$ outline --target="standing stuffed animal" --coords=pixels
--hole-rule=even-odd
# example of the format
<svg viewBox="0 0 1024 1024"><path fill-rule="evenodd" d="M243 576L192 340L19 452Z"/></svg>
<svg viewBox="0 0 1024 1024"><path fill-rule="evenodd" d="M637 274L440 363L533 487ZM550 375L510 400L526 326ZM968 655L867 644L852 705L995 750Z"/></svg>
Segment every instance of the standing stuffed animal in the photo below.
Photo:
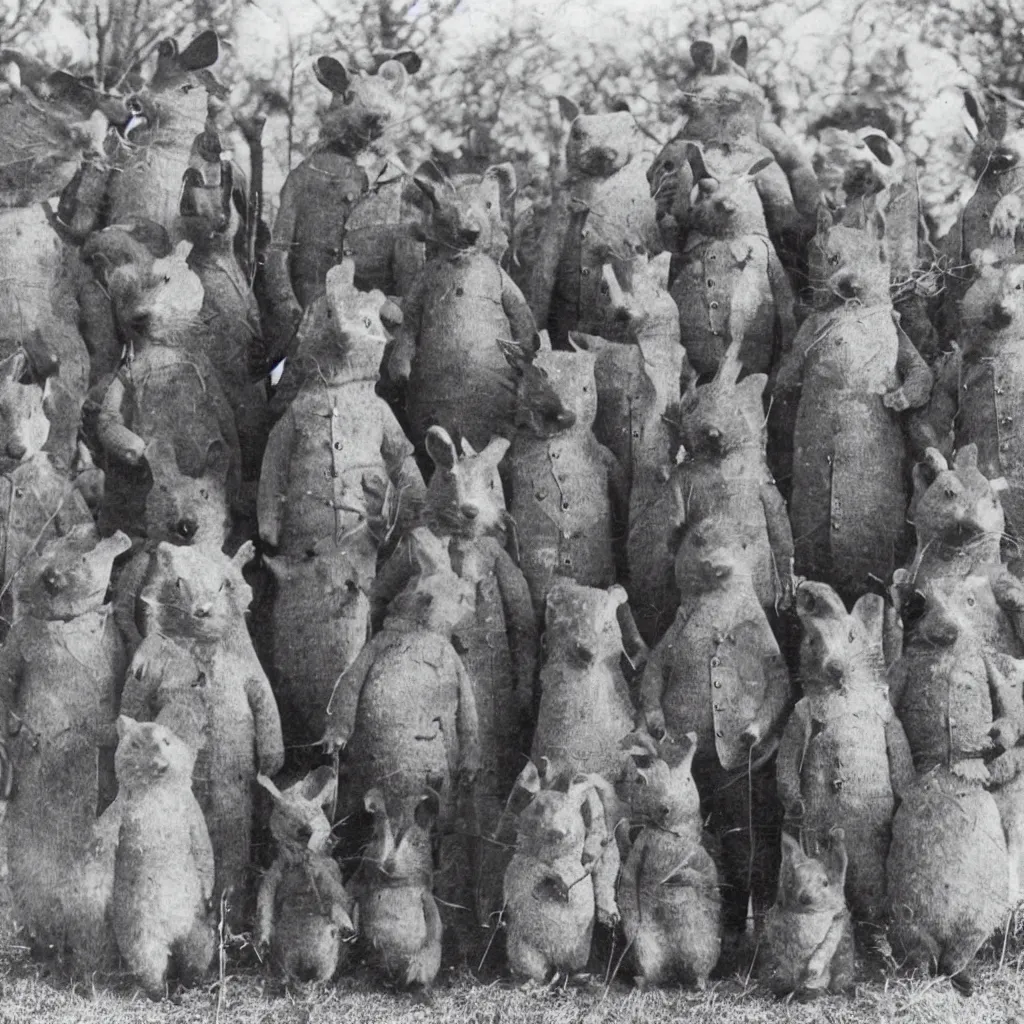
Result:
<svg viewBox="0 0 1024 1024"><path fill-rule="evenodd" d="M850 916L844 896L847 862L843 830L836 827L830 835L829 848L818 857L805 854L799 842L787 834L782 835L782 862L777 899L766 917L761 974L773 992L780 995L792 993L803 1001L828 992L841 993L852 987L854 968L854 940Z"/></svg>
<svg viewBox="0 0 1024 1024"><path fill-rule="evenodd" d="M281 792L267 776L257 775L258 783L271 794L274 804L269 827L277 845L277 856L261 880L258 899L256 945L269 946L274 965L290 982L328 982L335 976L345 951L342 941L355 933L351 917L355 904L343 886L340 868L331 856L331 828L325 809L333 810L338 783L330 768L319 768Z"/></svg>
<svg viewBox="0 0 1024 1024"><path fill-rule="evenodd" d="M707 849L700 812L700 799L691 771L697 735L687 733L687 749L668 763L670 744L656 745L647 734L639 733L625 739L635 763L626 779L631 824L641 826L623 869L617 897L624 931L637 972L635 982L641 988L677 980L703 988L721 952L721 899L718 887L718 869Z"/></svg>
<svg viewBox="0 0 1024 1024"><path fill-rule="evenodd" d="M14 773L4 772L8 858L14 918L25 931L36 951L71 952L78 968L93 968L103 959L105 940L103 894L92 887L86 866L95 818L114 797L112 761L117 692L124 674L125 654L108 604L104 602L114 559L131 546L123 533L98 541L93 526L82 524L52 542L25 567L19 598L24 610L0 650L0 697L4 727L1 759Z"/></svg>
<svg viewBox="0 0 1024 1024"><path fill-rule="evenodd" d="M167 993L168 974L173 965L185 983L198 984L213 959L215 944L211 899L214 891L214 856L203 815L190 789L194 755L187 745L162 725L137 723L123 715L117 720L118 744L115 763L119 790L117 802L106 812L119 820L112 903L112 920L118 947L129 969L152 999L161 1000Z"/></svg>
<svg viewBox="0 0 1024 1024"><path fill-rule="evenodd" d="M397 826L386 808L384 794L377 788L367 791L364 803L374 820L374 835L351 886L356 897L360 937L383 974L405 986L429 990L440 968L442 948L442 922L432 890L434 867L431 845L431 831L438 814L437 794L429 791L421 793L412 810L411 819L407 825Z"/></svg>
<svg viewBox="0 0 1024 1024"><path fill-rule="evenodd" d="M602 267L610 257L623 261L639 253L655 254L662 249L653 203L646 180L645 140L632 113L623 108L607 114L582 115L575 104L560 95L558 101L563 117L571 123L565 154L566 179L555 195L539 243L540 251L530 282L530 303L540 329L548 328L555 348L567 348L568 332L573 330L621 341L622 325L615 320L601 297Z"/></svg>
<svg viewBox="0 0 1024 1024"><path fill-rule="evenodd" d="M899 559L904 542L907 495L904 481L906 445L898 413L926 404L933 376L906 336L897 330L891 304L884 218L878 213L864 230L832 226L828 213L822 213L811 255L812 277L817 284L821 307L806 319L779 370L774 392L789 399L800 388L793 444L791 517L797 573L828 582L845 598L862 595L869 577L888 579ZM778 436L780 445L788 447L788 438ZM776 458L784 462L785 454L776 449ZM789 477L788 469L782 467L779 476Z"/></svg>
<svg viewBox="0 0 1024 1024"><path fill-rule="evenodd" d="M161 544L157 547L155 570L141 598L147 609L143 643L135 654L131 670L141 686L153 692L161 685L162 647L173 643L191 655L204 673L208 719L205 752L196 769L196 793L206 818L216 860L216 898L231 890L232 921L243 920L253 818L253 784L258 770L267 776L280 770L284 756L280 719L271 689L255 653L243 618L253 596L241 569L252 556L252 544L243 545L233 559L198 548Z"/></svg>
<svg viewBox="0 0 1024 1024"><path fill-rule="evenodd" d="M318 58L312 67L318 81L332 93L330 105L321 117L320 140L313 152L289 173L282 190L266 266L267 295L278 344L285 342L314 298L323 293L327 271L344 256L349 216L369 187L367 175L356 159L366 148L382 138L392 124L402 117L409 72L419 69L419 58L410 50L381 62L374 73L353 72L333 57Z"/></svg>
<svg viewBox="0 0 1024 1024"><path fill-rule="evenodd" d="M511 514L516 525L521 551L521 563L538 617L542 616L546 595L557 576L567 576L584 586L607 587L616 579L616 562L613 541L613 521L622 521L625 500L623 472L611 452L597 441L591 429L598 409L593 355L586 352L560 353L543 351L535 359L558 398L552 405L549 389L537 390L526 378L517 390L516 431L509 457L511 469Z"/></svg>
<svg viewBox="0 0 1024 1024"><path fill-rule="evenodd" d="M687 525L676 558L676 576L683 598L673 624L651 652L640 683L641 715L648 731L655 737L683 735L693 730L698 738L692 769L712 831L720 834L723 850L724 922L733 939L746 928L748 897L752 895L757 919L767 909L775 882L777 843L773 842L781 817L775 792L773 757L790 696L790 680L779 648L753 586L748 546L723 519L711 518Z"/></svg>
<svg viewBox="0 0 1024 1024"><path fill-rule="evenodd" d="M800 674L804 696L796 704L783 733L776 765L779 795L789 819L799 827L804 848L817 855L834 827L844 829L849 863L845 883L850 908L858 925L881 926L885 916L885 863L889 847L892 818L901 789L914 778L913 760L906 736L886 693L882 645L883 599L877 595L861 596L850 615L836 593L824 583L802 582L796 594L796 608L803 631L800 653Z"/></svg>

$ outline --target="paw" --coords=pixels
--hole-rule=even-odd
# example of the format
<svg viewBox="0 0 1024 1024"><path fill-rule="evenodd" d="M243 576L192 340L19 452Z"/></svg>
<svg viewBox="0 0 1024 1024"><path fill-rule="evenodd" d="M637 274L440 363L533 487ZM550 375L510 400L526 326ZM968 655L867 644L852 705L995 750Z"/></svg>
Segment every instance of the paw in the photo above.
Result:
<svg viewBox="0 0 1024 1024"><path fill-rule="evenodd" d="M896 412L903 412L910 408L910 403L906 396L903 388L901 387L887 393L883 396L883 406Z"/></svg>
<svg viewBox="0 0 1024 1024"><path fill-rule="evenodd" d="M137 435L132 434L129 438L124 441L112 454L127 465L134 466L138 465L144 458L146 447L145 441Z"/></svg>
<svg viewBox="0 0 1024 1024"><path fill-rule="evenodd" d="M995 568L990 575L990 582L995 599L1003 610L1009 612L1024 612L1024 584L1002 566Z"/></svg>
<svg viewBox="0 0 1024 1024"><path fill-rule="evenodd" d="M666 725L663 712L660 709L643 711L643 728L656 740L661 740L666 738Z"/></svg>
<svg viewBox="0 0 1024 1024"><path fill-rule="evenodd" d="M407 383L411 374L411 361L408 357L395 352L392 355L388 363L388 374L391 381L399 384L403 384Z"/></svg>
<svg viewBox="0 0 1024 1024"><path fill-rule="evenodd" d="M326 753L330 755L339 754L346 748L350 736L339 733L334 733L327 731L319 742L323 747Z"/></svg>
<svg viewBox="0 0 1024 1024"><path fill-rule="evenodd" d="M620 914L616 903L613 901L609 906L598 904L597 909L597 919L599 923L611 929L616 929L620 922Z"/></svg>
<svg viewBox="0 0 1024 1024"><path fill-rule="evenodd" d="M991 234L996 238L1013 238L1020 223L1024 209L1024 205L1020 196L1014 192L1002 197L996 205L990 217L989 225Z"/></svg>

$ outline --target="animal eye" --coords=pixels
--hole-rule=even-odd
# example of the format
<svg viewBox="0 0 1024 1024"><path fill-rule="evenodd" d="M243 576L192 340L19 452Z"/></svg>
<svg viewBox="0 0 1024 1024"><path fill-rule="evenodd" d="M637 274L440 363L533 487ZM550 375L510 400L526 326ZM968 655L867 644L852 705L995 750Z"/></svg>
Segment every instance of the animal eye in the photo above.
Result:
<svg viewBox="0 0 1024 1024"><path fill-rule="evenodd" d="M184 589L182 588L183 581L180 577L176 579L175 585L178 590Z"/></svg>
<svg viewBox="0 0 1024 1024"><path fill-rule="evenodd" d="M855 631L851 628L848 634L848 642L851 644L855 643L856 637Z"/></svg>
<svg viewBox="0 0 1024 1024"><path fill-rule="evenodd" d="M372 323L371 318L365 317L363 321L366 328L369 329L372 327Z"/></svg>
<svg viewBox="0 0 1024 1024"><path fill-rule="evenodd" d="M170 275L164 275L163 280L163 282L165 285L170 283L171 280Z"/></svg>
<svg viewBox="0 0 1024 1024"><path fill-rule="evenodd" d="M208 491L204 489L200 489L200 495L205 501L209 496Z"/></svg>
<svg viewBox="0 0 1024 1024"><path fill-rule="evenodd" d="M976 603L976 599L972 596L968 596L966 601L967 607L974 607Z"/></svg>
<svg viewBox="0 0 1024 1024"><path fill-rule="evenodd" d="M165 736L161 741L164 746L170 746L170 742L169 741Z"/></svg>
<svg viewBox="0 0 1024 1024"><path fill-rule="evenodd" d="M833 253L828 256L828 260L829 264L833 266L838 265L840 261L840 257L838 253Z"/></svg>

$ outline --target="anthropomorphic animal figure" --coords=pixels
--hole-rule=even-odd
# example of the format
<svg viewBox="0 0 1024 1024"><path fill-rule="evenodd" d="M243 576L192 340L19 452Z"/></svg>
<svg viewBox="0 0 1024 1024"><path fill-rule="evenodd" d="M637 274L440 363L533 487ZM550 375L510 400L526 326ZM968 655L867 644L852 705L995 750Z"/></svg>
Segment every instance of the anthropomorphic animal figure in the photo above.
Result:
<svg viewBox="0 0 1024 1024"><path fill-rule="evenodd" d="M568 348L568 332L573 330L621 341L623 325L615 320L606 304L601 301L602 267L611 258L625 261L639 254L657 254L662 248L656 221L656 208L646 181L646 141L629 109L600 114L582 114L576 104L564 97L557 98L563 116L571 125L566 146L564 182L556 192L543 229L529 287L530 304L539 327L549 329L554 347Z"/></svg>
<svg viewBox="0 0 1024 1024"><path fill-rule="evenodd" d="M438 815L437 793L421 792L408 823L402 826L387 810L384 794L374 787L365 794L365 807L374 819L374 836L364 855L351 887L356 899L360 939L385 977L405 986L430 990L441 965L443 925L433 891L434 864L431 847L431 832Z"/></svg>
<svg viewBox="0 0 1024 1024"><path fill-rule="evenodd" d="M777 899L766 917L761 972L768 986L778 995L793 993L798 999L807 1000L829 992L840 993L852 988L854 969L854 936L844 894L847 864L843 829L836 828L831 834L828 848L816 856L804 853L799 841L787 834L782 834L782 862Z"/></svg>
<svg viewBox="0 0 1024 1024"><path fill-rule="evenodd" d="M1008 868L1006 843L997 805L978 780L964 778L946 766L938 766L920 776L904 792L893 822L892 842L886 867L887 897L889 905L889 936L895 952L913 967L948 975L959 990L968 995L974 986L969 966L978 950L1003 921L1008 907Z"/></svg>
<svg viewBox="0 0 1024 1024"><path fill-rule="evenodd" d="M721 952L721 899L718 887L718 870L708 850L700 810L700 798L690 769L696 748L696 734L687 734L687 745L681 749L671 744L655 744L648 735L640 733L627 738L634 763L626 781L632 825L641 827L623 867L617 897L625 934L636 969L635 983L642 988L678 980L703 988Z"/></svg>
<svg viewBox="0 0 1024 1024"><path fill-rule="evenodd" d="M216 898L227 892L233 922L244 920L253 818L253 787L257 771L269 776L282 768L284 753L279 714L270 685L255 654L244 617L253 595L242 575L242 567L252 558L252 546L243 545L233 559L204 549L160 543L156 551L156 566L141 596L146 611L143 642L135 654L130 670L142 692L159 692L165 658L160 655L165 645L177 645L193 657L205 676L205 696L208 720L205 747L195 770L196 795L206 819L216 859Z"/></svg>
<svg viewBox="0 0 1024 1024"><path fill-rule="evenodd" d="M582 971L588 962L595 919L607 924L617 924L619 915L613 887L618 870L618 847L609 832L603 801L615 795L601 777L585 776L576 781L548 778L546 786L532 761L528 763L516 783L533 797L519 816L515 852L505 873L504 884L508 964L513 974L539 984Z"/></svg>
<svg viewBox="0 0 1024 1024"><path fill-rule="evenodd" d="M337 780L329 766L315 770L281 792L267 776L259 775L256 781L271 794L274 803L269 826L276 844L276 858L260 881L257 914L257 945L268 946L275 968L290 982L329 982L346 956L344 941L355 933L352 919L355 903L344 887L339 866L331 856L332 837L328 813L332 813L337 793Z"/></svg>
<svg viewBox="0 0 1024 1024"><path fill-rule="evenodd" d="M597 441L591 429L598 409L593 355L586 352L543 352L534 361L545 373L542 389L533 386L533 378L524 378L518 389L516 408L516 432L510 452L511 511L519 540L522 566L538 617L542 614L546 595L557 576L567 576L583 586L608 587L616 578L616 554L613 542L613 522L623 520L624 486L622 471L613 454ZM551 390L558 396L552 403Z"/></svg>
<svg viewBox="0 0 1024 1024"><path fill-rule="evenodd" d="M266 265L268 298L276 330L286 336L296 328L305 308L324 290L327 271L345 255L349 217L371 187L366 172L357 161L358 156L383 138L391 125L402 117L409 72L419 69L419 58L410 50L381 61L373 72L355 71L331 56L320 57L312 67L319 82L332 93L330 105L321 117L320 140L313 152L290 173L283 188Z"/></svg>
<svg viewBox="0 0 1024 1024"><path fill-rule="evenodd" d="M91 525L81 524L51 542L25 566L19 581L22 611L0 651L0 698L3 708L3 761L10 766L3 779L7 802L8 865L14 917L38 953L71 954L80 970L95 968L104 959L107 888L88 870L95 819L114 797L113 754L117 695L125 668L125 653L105 597L114 559L131 546L123 533L100 541Z"/></svg>
<svg viewBox="0 0 1024 1024"><path fill-rule="evenodd" d="M775 164L770 154L743 165L721 145L694 146L688 151L696 184L686 222L687 228L671 278L671 295L679 310L681 336L685 341L688 358L699 377L715 373L730 343L739 343L739 360L745 372L769 373L781 353L788 350L796 333L793 291L768 233L764 211L756 185L760 173Z"/></svg>
<svg viewBox="0 0 1024 1024"><path fill-rule="evenodd" d="M501 217L502 197L515 189L515 176L511 165L496 165L482 175L465 175L453 180L422 168L414 180L429 200L427 263L403 301L403 318L387 366L391 381L403 388L411 439L420 447L430 426L439 424L452 436L468 439L475 449L482 449L494 434L508 434L513 417L515 384L503 347L512 344L526 359L536 348L534 319L524 297L499 264L509 241Z"/></svg>
<svg viewBox="0 0 1024 1024"><path fill-rule="evenodd" d="M746 927L748 898L752 894L758 919L770 904L775 884L778 850L776 841L781 815L775 791L773 757L790 699L790 683L787 669L752 582L751 561L746 542L722 519L710 518L687 525L676 558L676 578L683 598L672 625L651 652L640 683L641 718L654 737L697 734L693 771L709 826L722 840L724 926L734 937Z"/></svg>
<svg viewBox="0 0 1024 1024"><path fill-rule="evenodd" d="M898 413L925 405L933 382L930 370L893 320L884 219L877 213L865 230L831 226L831 217L823 211L809 260L821 306L805 320L777 375L775 392L786 404L800 388L793 435L790 515L793 529L796 572L829 583L844 597L854 598L863 593L869 576L887 580L902 554L907 503L904 475L907 447ZM784 403L778 422L776 459L784 464L789 433ZM789 471L783 464L776 475L788 479Z"/></svg>
<svg viewBox="0 0 1024 1024"><path fill-rule="evenodd" d="M130 971L154 1001L166 997L168 976L173 966L184 983L197 985L209 967L216 949L213 922L214 856L203 815L190 789L194 754L185 743L159 723L139 723L121 715L117 722L118 744L115 763L119 790L117 801L105 812L119 821L111 912L118 948Z"/></svg>
<svg viewBox="0 0 1024 1024"><path fill-rule="evenodd" d="M855 923L877 927L885 924L885 863L891 835L891 824L900 791L915 777L908 740L888 698L882 643L884 603L880 595L863 595L849 614L838 595L824 583L802 582L796 593L796 607L803 633L800 651L800 676L804 695L792 711L781 740L776 764L779 796L789 819L798 829L804 848L815 854L826 848L832 828L845 831L848 866L845 876L847 898Z"/></svg>

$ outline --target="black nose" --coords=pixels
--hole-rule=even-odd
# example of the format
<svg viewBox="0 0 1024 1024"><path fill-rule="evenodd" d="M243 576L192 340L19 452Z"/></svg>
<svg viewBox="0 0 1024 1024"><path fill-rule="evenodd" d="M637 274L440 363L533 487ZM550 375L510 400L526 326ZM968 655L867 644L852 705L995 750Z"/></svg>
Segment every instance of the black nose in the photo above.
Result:
<svg viewBox="0 0 1024 1024"><path fill-rule="evenodd" d="M178 520L175 526L175 531L178 535L187 540L192 539L196 534L198 530L198 523L196 519L189 517L185 517Z"/></svg>
<svg viewBox="0 0 1024 1024"><path fill-rule="evenodd" d="M475 520L479 514L479 508L476 506L468 503L461 506L461 510L464 517L471 520Z"/></svg>
<svg viewBox="0 0 1024 1024"><path fill-rule="evenodd" d="M27 451L26 445L19 439L11 439L6 446L6 450L8 455L15 459L20 459L24 457Z"/></svg>

